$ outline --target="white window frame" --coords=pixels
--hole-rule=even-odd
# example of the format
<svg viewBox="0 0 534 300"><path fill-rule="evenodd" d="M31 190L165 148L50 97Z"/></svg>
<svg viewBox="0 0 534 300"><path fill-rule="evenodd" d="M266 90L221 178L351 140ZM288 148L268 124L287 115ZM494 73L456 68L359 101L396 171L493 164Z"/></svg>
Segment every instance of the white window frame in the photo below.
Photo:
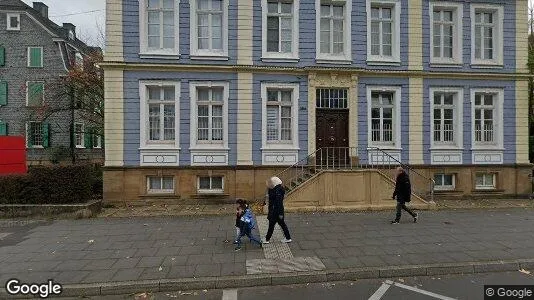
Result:
<svg viewBox="0 0 534 300"><path fill-rule="evenodd" d="M179 59L180 54L179 49L179 38L180 40L179 27L180 22L179 19L179 12L180 0L174 0L174 49L148 49L148 0L139 0L139 28L140 52L139 54L141 58L160 58Z"/></svg>
<svg viewBox="0 0 534 300"><path fill-rule="evenodd" d="M43 81L26 81L26 105L28 108L29 104L29 84L32 83L41 83L43 86L43 96L41 100L41 107L44 103L45 99L45 87L46 89L45 82ZM34 107L39 107L37 106L31 106Z"/></svg>
<svg viewBox="0 0 534 300"><path fill-rule="evenodd" d="M352 64L352 46L351 38L352 30L351 32L352 12L352 0L315 0L316 16L316 63ZM322 2L326 3L337 4L344 4L344 50L343 54L339 55L327 54L321 53L320 48L321 47L320 32L321 15L320 8Z"/></svg>
<svg viewBox="0 0 534 300"><path fill-rule="evenodd" d="M437 191L451 191L455 190L456 174L454 174L448 173L450 174L444 173L437 173L433 175L435 176L442 176L442 182L444 182L445 175L446 176L451 176L452 178L452 185L439 185L435 184L434 186L434 190Z"/></svg>
<svg viewBox="0 0 534 300"><path fill-rule="evenodd" d="M367 0L366 3L367 25L367 64L372 65L398 65L401 63L400 58L400 33L401 11L402 8L400 0ZM391 7L393 11L392 14L393 21L392 32L392 56L373 55L371 49L371 25L372 21L371 14L371 6L376 5Z"/></svg>
<svg viewBox="0 0 534 300"><path fill-rule="evenodd" d="M43 47L28 47L27 50L27 67L30 68L43 68L44 64L44 51ZM31 56L30 58L31 49L40 49L41 53L41 61L39 66L31 66Z"/></svg>
<svg viewBox="0 0 534 300"><path fill-rule="evenodd" d="M140 150L161 149L165 149L180 150L180 145L179 141L180 133L180 112L179 108L180 104L180 81L161 81L143 80L139 82L140 108ZM149 124L148 95L148 86L157 86L161 87L166 86L174 86L175 90L175 141L149 141L149 132L148 128Z"/></svg>
<svg viewBox="0 0 534 300"><path fill-rule="evenodd" d="M228 150L228 112L229 90L229 83L222 81L208 81L204 82L190 82L190 96L191 100L190 117L191 130L190 139L190 149L201 149L205 150L210 149ZM223 141L203 142L198 142L198 116L197 93L197 88L201 87L209 88L218 87L223 87Z"/></svg>
<svg viewBox="0 0 534 300"><path fill-rule="evenodd" d="M197 176L197 193L200 194L222 194L224 193L225 183L225 177L221 175L203 175L201 176ZM200 178L202 177L206 177L210 178L210 189L201 189L200 186ZM220 189L213 189L212 186L212 181L213 177L221 177L222 188Z"/></svg>
<svg viewBox="0 0 534 300"><path fill-rule="evenodd" d="M292 51L289 53L275 52L271 52L267 51L267 29L268 7L268 0L261 0L262 10L262 60L268 62L297 62L299 58L299 6L300 0L292 0ZM279 3L285 1L277 1Z"/></svg>
<svg viewBox="0 0 534 300"><path fill-rule="evenodd" d="M84 149L85 147L85 134L84 129L85 131L85 127L84 123L80 122L75 122L74 124L73 133L75 141L74 140L75 146L75 148L80 149ZM77 130L77 126L80 126L81 124L81 130L79 131ZM78 137L80 137L81 144L78 144Z"/></svg>
<svg viewBox="0 0 534 300"><path fill-rule="evenodd" d="M174 176L168 176L162 175L164 176L147 176L146 178L146 182L147 194L174 194L175 191L176 181ZM173 185L173 189L151 189L150 186L150 179L152 178L159 178L161 182L161 186L163 187L163 178L172 178Z"/></svg>
<svg viewBox="0 0 534 300"><path fill-rule="evenodd" d="M471 113L472 111L471 120L472 124L471 128L472 140L472 150L503 150L503 117L504 119L503 113L504 93L504 89L484 88L478 88L474 89L471 89ZM494 119L493 121L494 125L494 143L480 142L475 142L475 95L478 93L485 93L496 94L496 96L494 99L494 115L493 113Z"/></svg>
<svg viewBox="0 0 534 300"><path fill-rule="evenodd" d="M431 150L441 149L440 150L446 149L450 149L459 150L463 149L463 111L464 95L464 91L462 88L434 87L429 89L430 115L430 120ZM456 95L453 100L454 112L453 111L454 117L453 123L454 125L454 140L452 143L446 142L438 142L434 141L434 108L435 110L434 97L435 93L455 93Z"/></svg>
<svg viewBox="0 0 534 300"><path fill-rule="evenodd" d="M475 189L478 190L495 190L497 187L497 173L493 173L477 172L479 173L475 173ZM477 177L479 176L483 176L483 180L485 184L485 176L487 176L489 175L493 177L493 185L484 184L482 185L478 185L477 182Z"/></svg>
<svg viewBox="0 0 534 300"><path fill-rule="evenodd" d="M43 127L43 122L31 121L30 121L25 124L26 134L26 148L33 148L40 149L44 149L43 143L44 141ZM36 145L32 143L31 147L28 146L30 145L29 141L32 137L33 135L33 133L31 133L32 135L28 136L28 133L32 123L36 123L41 125L41 133L42 137L41 141L41 145Z"/></svg>
<svg viewBox="0 0 534 300"><path fill-rule="evenodd" d="M429 3L430 25L430 60L431 64L440 65L461 65L463 62L463 3L434 1ZM451 10L453 13L453 21L454 25L453 32L453 58L434 57L434 9L440 9Z"/></svg>
<svg viewBox="0 0 534 300"><path fill-rule="evenodd" d="M198 49L198 35L197 12L197 0L190 0L190 58L194 60L194 59L203 60L228 60L228 26L229 18L228 12L229 0L222 0L222 11L223 12L222 19L222 50L218 51L214 51L201 49Z"/></svg>
<svg viewBox="0 0 534 300"><path fill-rule="evenodd" d="M7 13L6 16L6 30L11 31L20 31L20 20L21 22L20 14L18 13ZM12 17L16 17L17 18L18 26L16 27L12 27L10 23Z"/></svg>
<svg viewBox="0 0 534 300"><path fill-rule="evenodd" d="M268 83L261 83L262 111L262 149L272 149L293 150L297 150L299 146L298 139L298 134L299 130L298 125L298 114L299 92L299 84ZM279 142L267 141L267 122L266 118L268 101L267 100L267 89L292 89L292 101L291 112L292 116L291 129L291 142Z"/></svg>
<svg viewBox="0 0 534 300"><path fill-rule="evenodd" d="M472 67L503 67L503 43L504 45L503 37L504 15L504 10L503 6L486 4L471 4L470 10L471 24L471 63ZM494 40L494 59L477 59L475 56L476 52L475 49L476 41L475 26L476 28L475 19L476 10L490 11L496 13L495 21Z"/></svg>
<svg viewBox="0 0 534 300"><path fill-rule="evenodd" d="M367 113L368 135L368 146L382 149L397 150L401 150L401 98L402 100L401 87L399 86L367 86ZM392 92L394 96L393 103L394 103L393 114L393 139L392 144L388 143L374 142L372 140L372 117L371 113L372 107L372 92Z"/></svg>
<svg viewBox="0 0 534 300"><path fill-rule="evenodd" d="M102 149L102 136L100 134L94 133L92 135L92 143L91 147L94 149ZM96 147L95 144L95 140L96 142Z"/></svg>

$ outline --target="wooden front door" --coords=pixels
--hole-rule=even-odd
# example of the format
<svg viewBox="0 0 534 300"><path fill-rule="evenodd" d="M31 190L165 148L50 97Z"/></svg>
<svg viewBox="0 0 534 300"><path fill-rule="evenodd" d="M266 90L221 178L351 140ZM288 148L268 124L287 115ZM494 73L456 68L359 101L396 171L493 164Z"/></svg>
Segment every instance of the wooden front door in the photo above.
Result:
<svg viewBox="0 0 534 300"><path fill-rule="evenodd" d="M316 149L324 148L318 152L316 156L318 160L317 163L332 165L341 164L346 164L350 159L347 147L349 146L348 135L348 125L349 111L345 109L341 110L333 109L316 109Z"/></svg>

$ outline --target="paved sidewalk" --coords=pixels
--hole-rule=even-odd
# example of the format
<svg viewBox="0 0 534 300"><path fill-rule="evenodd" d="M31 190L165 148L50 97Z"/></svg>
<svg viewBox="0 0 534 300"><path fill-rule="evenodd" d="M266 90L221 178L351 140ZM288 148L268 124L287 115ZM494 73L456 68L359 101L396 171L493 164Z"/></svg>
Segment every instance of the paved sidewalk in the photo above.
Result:
<svg viewBox="0 0 534 300"><path fill-rule="evenodd" d="M32 223L24 232L24 227L0 225L0 285L4 286L8 278L17 278L24 282L45 282L50 279L63 284L102 283L144 280L213 277L247 274L247 267L256 266L248 271L257 274L291 272L304 264L311 270L336 270L366 267L391 268L397 266L477 262L526 259L534 259L534 209L511 209L510 210L422 211L420 223L414 225L405 214L399 225L389 225L394 212L353 213L288 214L286 218L293 240L287 252L276 238L270 247L282 249L278 252L250 244L246 241L242 250L236 253L232 243L235 233L233 216L122 218L54 221L40 224ZM282 261L289 258L285 264L274 265L257 261ZM266 224L260 219L260 231ZM274 253L286 256L278 259Z"/></svg>

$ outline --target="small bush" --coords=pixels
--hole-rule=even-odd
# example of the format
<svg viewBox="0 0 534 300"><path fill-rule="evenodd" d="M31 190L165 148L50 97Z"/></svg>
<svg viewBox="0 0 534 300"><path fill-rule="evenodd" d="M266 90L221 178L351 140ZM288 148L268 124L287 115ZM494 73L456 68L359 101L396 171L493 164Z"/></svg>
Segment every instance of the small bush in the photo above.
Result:
<svg viewBox="0 0 534 300"><path fill-rule="evenodd" d="M83 165L75 165L73 166L37 167L30 168L29 173L24 175L18 175L0 176L0 203L7 204L55 204L82 203L91 200L93 180L94 176L92 171L92 167Z"/></svg>

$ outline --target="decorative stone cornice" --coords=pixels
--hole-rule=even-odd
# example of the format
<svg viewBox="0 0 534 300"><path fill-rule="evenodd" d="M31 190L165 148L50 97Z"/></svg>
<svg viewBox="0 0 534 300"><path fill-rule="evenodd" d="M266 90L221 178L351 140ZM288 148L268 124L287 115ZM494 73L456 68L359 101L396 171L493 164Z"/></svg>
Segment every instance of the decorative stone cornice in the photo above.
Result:
<svg viewBox="0 0 534 300"><path fill-rule="evenodd" d="M275 73L279 73L311 76L315 74L319 75L326 74L330 77L329 80L337 80L343 76L349 75L349 79L353 76L361 77L365 76L382 77L411 77L434 78L482 79L504 80L523 79L534 78L534 76L527 73L515 73L461 72L437 72L421 71L399 70L369 70L353 67L299 67L265 66L235 65L226 65L162 64L136 63L104 62L99 65L105 69L139 70L148 71L146 70L174 72L186 71L205 72L219 72L223 73L232 72Z"/></svg>

